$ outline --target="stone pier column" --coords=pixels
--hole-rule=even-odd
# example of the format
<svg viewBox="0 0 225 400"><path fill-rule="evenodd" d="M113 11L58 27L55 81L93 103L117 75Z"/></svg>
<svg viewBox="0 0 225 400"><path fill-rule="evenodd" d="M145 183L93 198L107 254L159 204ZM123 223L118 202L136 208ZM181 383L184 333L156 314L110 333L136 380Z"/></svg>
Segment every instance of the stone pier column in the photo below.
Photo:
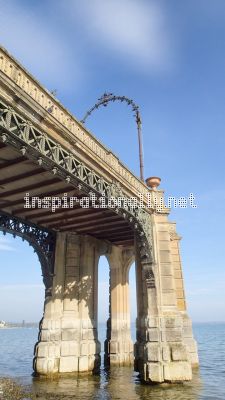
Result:
<svg viewBox="0 0 225 400"><path fill-rule="evenodd" d="M102 254L102 246L99 241L87 236L81 236L70 233L58 233L56 246L55 259L55 269L54 273L52 293L46 298L44 310L44 315L40 326L39 341L35 348L34 369L37 373L46 375L56 373L83 372L94 371L99 367L100 359L100 344L97 337L97 281L98 277L97 273L99 256Z"/></svg>
<svg viewBox="0 0 225 400"><path fill-rule="evenodd" d="M192 376L192 372L190 359L184 338L183 329L183 318L177 304L177 299L170 243L169 224L167 218L167 214L155 213L151 215L151 222L153 227L152 238L154 254L154 264L144 264L140 257L138 245L136 248L137 288L138 307L137 326L137 341L135 347L135 367L140 373L141 379L146 382L173 382L190 380Z"/></svg>
<svg viewBox="0 0 225 400"><path fill-rule="evenodd" d="M110 268L110 315L107 327L107 338L105 344L105 359L107 364L128 365L133 363L133 343L131 339L130 322L129 288L129 269L134 259L133 253L133 249L127 249L115 246L112 246L110 253L107 256Z"/></svg>

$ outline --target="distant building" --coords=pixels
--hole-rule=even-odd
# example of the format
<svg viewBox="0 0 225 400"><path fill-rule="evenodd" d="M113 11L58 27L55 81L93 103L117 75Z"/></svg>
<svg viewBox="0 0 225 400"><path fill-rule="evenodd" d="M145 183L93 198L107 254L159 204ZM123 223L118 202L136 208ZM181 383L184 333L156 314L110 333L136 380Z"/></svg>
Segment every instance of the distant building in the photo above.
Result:
<svg viewBox="0 0 225 400"><path fill-rule="evenodd" d="M6 327L6 322L2 320L0 320L0 328L2 328Z"/></svg>

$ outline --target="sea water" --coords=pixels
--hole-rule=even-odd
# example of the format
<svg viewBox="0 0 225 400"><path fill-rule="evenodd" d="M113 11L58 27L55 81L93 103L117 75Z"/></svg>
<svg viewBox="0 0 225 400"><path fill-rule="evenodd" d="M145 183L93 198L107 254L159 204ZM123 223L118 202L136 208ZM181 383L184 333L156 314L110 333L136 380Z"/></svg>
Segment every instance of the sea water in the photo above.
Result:
<svg viewBox="0 0 225 400"><path fill-rule="evenodd" d="M99 375L92 376L68 377L49 380L32 377L32 362L34 345L37 340L38 332L38 328L28 328L0 329L0 377L6 376L15 379L24 385L31 386L33 391L42 395L43 399L52 399L56 398L69 399L97 399L104 400L113 399L137 400L141 399L168 400L225 400L225 323L204 323L204 324L193 324L194 333L198 346L200 361L200 368L194 372L192 381L184 384L154 385L144 385L140 383L137 373L133 371L133 367L114 367L107 371L102 364L101 370ZM102 344L102 350L106 332L106 324L99 324L99 339ZM134 340L136 327L132 326L132 335Z"/></svg>

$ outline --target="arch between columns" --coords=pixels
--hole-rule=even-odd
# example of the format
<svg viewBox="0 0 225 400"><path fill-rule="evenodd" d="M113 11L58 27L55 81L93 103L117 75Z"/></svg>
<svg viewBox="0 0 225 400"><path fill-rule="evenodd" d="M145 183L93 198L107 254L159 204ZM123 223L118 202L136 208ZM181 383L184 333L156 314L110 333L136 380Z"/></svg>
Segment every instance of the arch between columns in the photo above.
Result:
<svg viewBox="0 0 225 400"><path fill-rule="evenodd" d="M2 231L4 235L8 233L14 236L18 236L27 241L37 254L41 267L44 286L45 284L46 295L49 295L51 293L54 271L55 243L56 245L56 234L53 232L43 228L34 225L21 219L6 213L0 212L0 231Z"/></svg>

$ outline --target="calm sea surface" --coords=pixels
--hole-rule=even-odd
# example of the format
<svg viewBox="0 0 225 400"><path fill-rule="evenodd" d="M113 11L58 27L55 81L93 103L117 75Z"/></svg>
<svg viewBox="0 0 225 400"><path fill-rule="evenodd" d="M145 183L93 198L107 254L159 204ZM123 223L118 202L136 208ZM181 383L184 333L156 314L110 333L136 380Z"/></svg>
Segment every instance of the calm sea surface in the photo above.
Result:
<svg viewBox="0 0 225 400"><path fill-rule="evenodd" d="M140 384L137 374L130 367L112 368L108 373L102 366L100 375L76 378L62 378L50 381L31 377L32 369L33 346L37 339L38 331L36 328L21 328L0 330L0 376L5 376L16 378L21 383L25 385L31 385L34 391L42 394L42 398L45 399L45 393L52 393L54 398L54 394L61 394L63 399L71 398L71 395L75 399L106 399L145 400L149 399L160 400L205 400L209 399L218 400L225 400L225 323L195 324L194 329L195 337L198 342L200 361L200 371L194 373L193 381L182 385L152 386ZM105 326L101 325L99 331L99 336L103 347L103 343L105 336Z"/></svg>

